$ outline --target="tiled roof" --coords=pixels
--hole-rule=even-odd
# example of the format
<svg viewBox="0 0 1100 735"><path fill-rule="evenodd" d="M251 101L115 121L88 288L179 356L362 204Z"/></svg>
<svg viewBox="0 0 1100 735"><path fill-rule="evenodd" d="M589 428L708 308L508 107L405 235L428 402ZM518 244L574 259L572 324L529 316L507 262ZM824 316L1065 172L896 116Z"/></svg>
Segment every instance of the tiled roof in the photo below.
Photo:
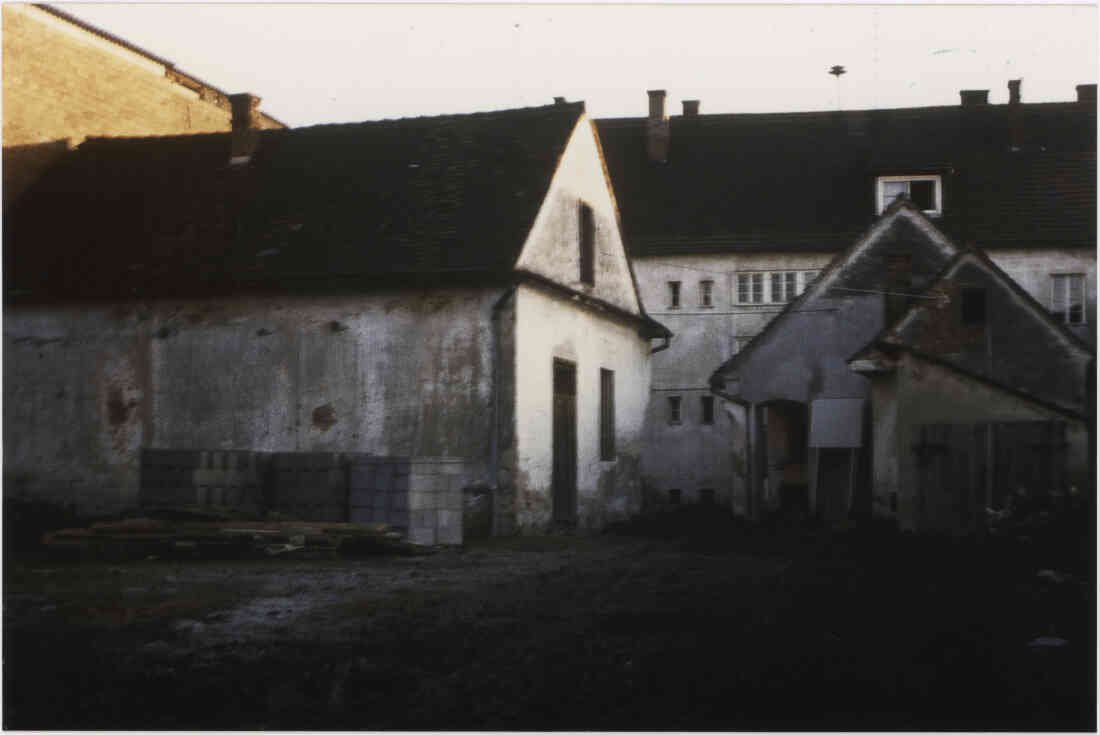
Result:
<svg viewBox="0 0 1100 735"><path fill-rule="evenodd" d="M1009 246L1094 246L1096 235L1096 106L1079 102L807 113L712 115L671 118L668 161L651 164L646 153L646 118L608 119L596 121L622 216L624 231L634 255L781 250L841 250L874 220L874 177L885 174L940 173L944 183L944 215L936 224L951 236L989 248Z"/></svg>
<svg viewBox="0 0 1100 735"><path fill-rule="evenodd" d="M247 164L229 166L231 134L132 139L89 139L30 191L4 223L5 291L8 296L67 295L166 295L204 287L281 286L304 279L331 282L343 279L453 279L499 275L511 269L533 223L570 136L584 110L583 102L469 115L418 118L259 132L259 147Z"/></svg>

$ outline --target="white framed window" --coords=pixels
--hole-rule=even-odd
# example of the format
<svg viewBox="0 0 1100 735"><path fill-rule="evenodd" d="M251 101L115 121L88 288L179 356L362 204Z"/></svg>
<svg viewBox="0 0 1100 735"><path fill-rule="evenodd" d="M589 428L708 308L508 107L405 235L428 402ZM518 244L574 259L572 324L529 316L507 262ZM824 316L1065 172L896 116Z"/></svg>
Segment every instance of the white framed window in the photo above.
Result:
<svg viewBox="0 0 1100 735"><path fill-rule="evenodd" d="M800 274L800 285L798 293L800 294L805 291L808 286L819 276L819 271L814 270L810 271L802 271Z"/></svg>
<svg viewBox="0 0 1100 735"><path fill-rule="evenodd" d="M668 404L668 420L670 424L681 424L681 396L670 396L667 398Z"/></svg>
<svg viewBox="0 0 1100 735"><path fill-rule="evenodd" d="M711 280L702 280L700 283L700 306L704 308L713 308L713 288L714 282Z"/></svg>
<svg viewBox="0 0 1100 735"><path fill-rule="evenodd" d="M681 281L668 281L669 307L671 309L678 309L680 306L680 301Z"/></svg>
<svg viewBox="0 0 1100 735"><path fill-rule="evenodd" d="M896 176L880 176L876 178L876 195L877 213L880 214L901 195L907 198L919 207L927 216L940 216L942 212L942 178L938 175L900 175Z"/></svg>
<svg viewBox="0 0 1100 735"><path fill-rule="evenodd" d="M1051 312L1056 319L1066 324L1085 324L1084 274L1051 274Z"/></svg>
<svg viewBox="0 0 1100 735"><path fill-rule="evenodd" d="M770 274L770 301L773 303L783 303L792 300L796 295L797 275L797 271L786 271L782 272L774 272Z"/></svg>
<svg viewBox="0 0 1100 735"><path fill-rule="evenodd" d="M744 304L759 304L764 303L764 273L760 272L754 273L742 273L738 274L737 286L737 302Z"/></svg>

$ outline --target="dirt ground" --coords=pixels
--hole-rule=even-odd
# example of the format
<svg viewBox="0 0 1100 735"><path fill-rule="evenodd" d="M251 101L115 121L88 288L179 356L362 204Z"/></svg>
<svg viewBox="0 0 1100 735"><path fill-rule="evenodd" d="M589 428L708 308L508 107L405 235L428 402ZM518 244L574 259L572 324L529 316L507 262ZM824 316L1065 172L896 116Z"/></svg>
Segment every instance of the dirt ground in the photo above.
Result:
<svg viewBox="0 0 1100 735"><path fill-rule="evenodd" d="M315 561L138 561L122 563L57 563L26 555L6 555L4 583L4 727L8 729L676 729L933 729L1092 730L1096 728L1095 603L1091 558L1039 550L1030 539L975 544L884 534L828 534L814 530L746 527L724 517L696 513L598 536L498 539L422 555Z"/></svg>

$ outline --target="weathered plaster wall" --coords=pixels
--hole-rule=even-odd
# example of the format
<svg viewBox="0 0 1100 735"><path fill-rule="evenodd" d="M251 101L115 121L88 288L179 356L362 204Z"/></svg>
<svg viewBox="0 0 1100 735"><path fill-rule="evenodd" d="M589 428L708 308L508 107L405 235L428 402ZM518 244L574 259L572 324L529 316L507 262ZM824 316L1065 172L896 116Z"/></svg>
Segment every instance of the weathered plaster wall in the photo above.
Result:
<svg viewBox="0 0 1100 735"><path fill-rule="evenodd" d="M653 356L653 393L647 414L646 447L643 457L643 475L657 499L667 498L669 489L679 489L685 502L696 500L700 489L714 488L719 504L736 503L735 487L743 487L745 464L743 453L744 410L715 397L715 422L711 425L702 424L701 397L711 395L708 380L712 372L736 351L739 341L758 334L784 304L745 305L736 303L737 272L822 270L832 257L832 253L804 253L752 253L634 258L634 267L646 311L675 334L669 348ZM681 396L682 416L680 424L669 423L668 396ZM705 280L714 282L711 307L703 307L700 283ZM681 282L680 307L670 307L668 282Z"/></svg>
<svg viewBox="0 0 1100 735"><path fill-rule="evenodd" d="M996 248L987 252L988 257L1010 276L1044 307L1050 309L1052 302L1051 274L1085 274L1086 308L1086 325L1070 326L1071 330L1096 347L1096 250L1057 248L1037 250Z"/></svg>
<svg viewBox="0 0 1100 735"><path fill-rule="evenodd" d="M897 403L895 470L889 469L889 462L875 465L874 480L875 505L881 507L890 501L882 495L896 488L898 493L898 519L903 528L913 529L919 517L916 457L912 449L919 439L920 424L945 423L957 424L1010 421L1065 421L1070 423L1069 440L1070 474L1079 488L1088 487L1088 431L1083 422L1074 422L1064 415L976 380L971 380L952 371L909 354L903 354L898 365L893 396ZM888 386L881 397L890 398Z"/></svg>
<svg viewBox="0 0 1100 735"><path fill-rule="evenodd" d="M640 311L618 225L616 208L605 173L591 122L587 116L581 116L559 164L548 193L517 263L517 268L541 275L581 293L599 298L634 314ZM593 210L595 225L595 276L593 284L582 283L579 262L579 201L587 203Z"/></svg>
<svg viewBox="0 0 1100 735"><path fill-rule="evenodd" d="M642 430L649 393L649 342L638 335L636 325L613 321L564 298L524 285L516 293L516 469L515 478L517 522L521 528L536 529L549 524L552 510L552 369L554 357L574 362L577 372L577 447L578 523L588 529L637 513L641 507L641 491L638 465L642 450ZM615 400L616 460L604 463L599 456L600 368L614 371Z"/></svg>
<svg viewBox="0 0 1100 735"><path fill-rule="evenodd" d="M4 320L4 476L6 492L75 502L87 512L108 512L137 503L140 448L237 449L274 452L299 451L362 452L380 455L458 457L486 463L490 455L491 405L491 309L501 290L450 289L446 290L397 290L360 295L253 297L189 302L179 301L95 307L5 309Z"/></svg>

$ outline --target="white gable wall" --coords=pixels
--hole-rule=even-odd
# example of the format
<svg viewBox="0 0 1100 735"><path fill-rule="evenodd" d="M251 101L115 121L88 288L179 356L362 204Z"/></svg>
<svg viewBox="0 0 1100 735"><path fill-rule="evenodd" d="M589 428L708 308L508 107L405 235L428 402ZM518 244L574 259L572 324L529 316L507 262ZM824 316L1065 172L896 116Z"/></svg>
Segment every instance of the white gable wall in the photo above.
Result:
<svg viewBox="0 0 1100 735"><path fill-rule="evenodd" d="M595 297L634 314L640 314L640 309L618 225L617 212L591 123L587 116L582 116L576 126L527 241L516 264L518 269L540 275L576 291ZM579 201L584 201L593 209L595 224L595 276L593 286L580 281L579 255Z"/></svg>

